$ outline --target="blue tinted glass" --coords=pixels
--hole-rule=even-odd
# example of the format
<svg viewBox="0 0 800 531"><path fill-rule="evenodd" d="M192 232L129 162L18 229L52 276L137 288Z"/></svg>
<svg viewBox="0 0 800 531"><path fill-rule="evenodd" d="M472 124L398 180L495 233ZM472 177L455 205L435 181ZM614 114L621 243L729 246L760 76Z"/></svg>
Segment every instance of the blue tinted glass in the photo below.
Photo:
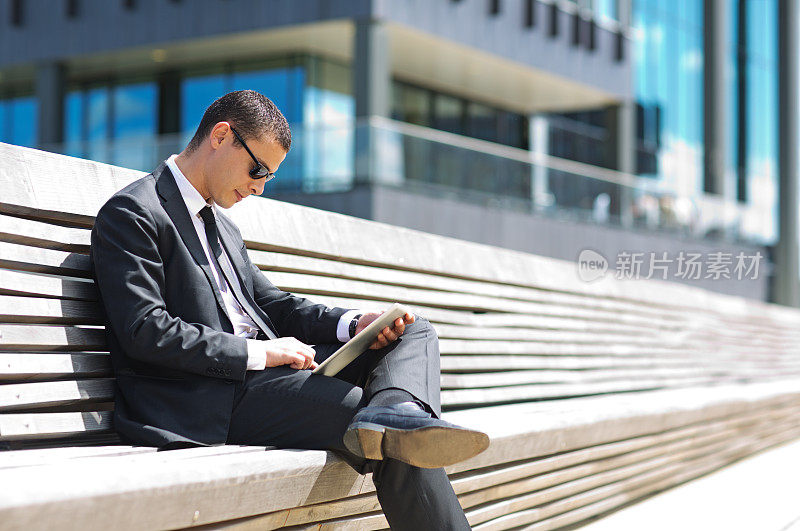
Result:
<svg viewBox="0 0 800 531"><path fill-rule="evenodd" d="M595 8L597 15L601 18L606 18L614 20L618 20L617 4L617 0L595 0Z"/></svg>
<svg viewBox="0 0 800 531"><path fill-rule="evenodd" d="M107 138L109 134L109 92L107 86L89 90L87 94L87 101L86 126L87 136L89 140L103 140Z"/></svg>
<svg viewBox="0 0 800 531"><path fill-rule="evenodd" d="M10 117L8 111L9 106L7 100L0 100L0 142L4 142L8 143L10 141L11 129Z"/></svg>
<svg viewBox="0 0 800 531"><path fill-rule="evenodd" d="M79 91L72 91L65 97L64 116L64 142L71 143L77 142L83 139L83 123L84 105L83 92Z"/></svg>
<svg viewBox="0 0 800 531"><path fill-rule="evenodd" d="M105 162L111 162L108 142L110 125L109 120L110 103L109 100L109 91L107 87L102 87L89 90L86 94L86 122L85 126L87 144L86 157L90 159Z"/></svg>
<svg viewBox="0 0 800 531"><path fill-rule="evenodd" d="M82 91L72 91L65 97L64 116L64 143L65 141L64 153L71 156L81 157L85 157L84 146L84 117L86 108L84 94Z"/></svg>
<svg viewBox="0 0 800 531"><path fill-rule="evenodd" d="M736 190L736 180L738 161L738 154L737 149L739 138L738 102L739 94L737 33L739 28L738 1L731 3L728 10L728 25L727 30L728 38L726 59L729 76L727 81L729 97L726 112L728 121L726 125L728 151L727 149L726 173L732 180L726 184Z"/></svg>
<svg viewBox="0 0 800 531"><path fill-rule="evenodd" d="M755 227L753 233L769 242L777 239L778 181L778 147L777 130L778 126L777 9L776 0L763 0L747 3L747 48L746 125L747 129L746 156L748 202L770 214Z"/></svg>
<svg viewBox="0 0 800 531"><path fill-rule="evenodd" d="M683 0L674 5L651 0L633 1L633 22L642 37L635 45L634 62L636 99L642 107L640 128L641 156L655 162L641 166L648 174L652 171L669 185L683 192L699 191L702 187L703 117L703 65L702 2L698 0Z"/></svg>
<svg viewBox="0 0 800 531"><path fill-rule="evenodd" d="M112 133L115 138L124 138L152 136L157 133L157 88L154 82L114 87L113 112L114 121Z"/></svg>
<svg viewBox="0 0 800 531"><path fill-rule="evenodd" d="M13 130L10 139L11 143L23 146L34 147L37 141L37 133L38 107L35 98L31 97L16 98L11 101L11 122L13 126Z"/></svg>
<svg viewBox="0 0 800 531"><path fill-rule="evenodd" d="M181 87L181 129L184 134L191 136L195 131L207 107L215 100L226 93L226 80L223 74L188 78L183 81Z"/></svg>
<svg viewBox="0 0 800 531"><path fill-rule="evenodd" d="M303 82L303 67L284 68L234 73L231 77L230 90L254 90L268 97L282 112L290 124L302 120L301 105Z"/></svg>

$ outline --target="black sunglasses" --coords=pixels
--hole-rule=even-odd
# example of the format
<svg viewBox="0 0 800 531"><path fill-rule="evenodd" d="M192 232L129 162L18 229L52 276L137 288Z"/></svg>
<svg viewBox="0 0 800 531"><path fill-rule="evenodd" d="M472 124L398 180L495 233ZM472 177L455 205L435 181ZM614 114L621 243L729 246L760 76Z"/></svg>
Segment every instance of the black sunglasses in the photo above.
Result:
<svg viewBox="0 0 800 531"><path fill-rule="evenodd" d="M269 181L275 177L275 173L270 171L265 165L261 164L235 129L231 125L231 130L235 136L245 149L257 166L250 170L249 173L250 177L254 179L258 179L266 177L266 182Z"/></svg>

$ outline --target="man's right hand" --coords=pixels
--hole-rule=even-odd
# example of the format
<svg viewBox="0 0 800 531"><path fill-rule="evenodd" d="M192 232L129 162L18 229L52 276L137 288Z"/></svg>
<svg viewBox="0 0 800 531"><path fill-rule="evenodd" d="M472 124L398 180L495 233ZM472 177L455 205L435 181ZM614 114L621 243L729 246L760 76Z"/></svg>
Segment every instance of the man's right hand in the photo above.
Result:
<svg viewBox="0 0 800 531"><path fill-rule="evenodd" d="M269 340L262 342L265 348L266 356L266 367L274 367L284 365L289 365L294 369L300 370L316 368L318 364L314 361L315 352L312 347L301 342L293 337L282 337L277 339Z"/></svg>

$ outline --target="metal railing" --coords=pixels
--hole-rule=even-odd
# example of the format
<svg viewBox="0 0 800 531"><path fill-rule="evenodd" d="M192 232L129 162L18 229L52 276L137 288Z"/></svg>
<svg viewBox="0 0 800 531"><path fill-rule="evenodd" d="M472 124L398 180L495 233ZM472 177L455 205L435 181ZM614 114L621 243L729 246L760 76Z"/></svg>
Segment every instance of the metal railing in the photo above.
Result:
<svg viewBox="0 0 800 531"><path fill-rule="evenodd" d="M279 177L268 185L265 195L283 192L319 193L348 190L362 183L396 187L489 204L494 206L598 223L667 231L685 236L762 244L772 244L773 211L761 205L743 204L706 194L682 195L668 189L659 181L551 156L378 117L337 125L293 126L293 147L278 172ZM161 160L183 148L189 139L184 134L48 146L49 150L122 166L149 171Z"/></svg>

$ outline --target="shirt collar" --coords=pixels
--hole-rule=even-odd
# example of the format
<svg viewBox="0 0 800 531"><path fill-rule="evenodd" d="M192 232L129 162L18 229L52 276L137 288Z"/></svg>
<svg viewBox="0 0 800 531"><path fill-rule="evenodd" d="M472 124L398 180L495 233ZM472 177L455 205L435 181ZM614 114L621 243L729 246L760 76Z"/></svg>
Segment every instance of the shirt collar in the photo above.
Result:
<svg viewBox="0 0 800 531"><path fill-rule="evenodd" d="M189 212L193 216L197 216L203 208L210 205L214 211L214 207L213 203L207 203L203 197L187 178L179 168L175 162L176 154L174 154L166 160L166 164L172 173L181 194Z"/></svg>

